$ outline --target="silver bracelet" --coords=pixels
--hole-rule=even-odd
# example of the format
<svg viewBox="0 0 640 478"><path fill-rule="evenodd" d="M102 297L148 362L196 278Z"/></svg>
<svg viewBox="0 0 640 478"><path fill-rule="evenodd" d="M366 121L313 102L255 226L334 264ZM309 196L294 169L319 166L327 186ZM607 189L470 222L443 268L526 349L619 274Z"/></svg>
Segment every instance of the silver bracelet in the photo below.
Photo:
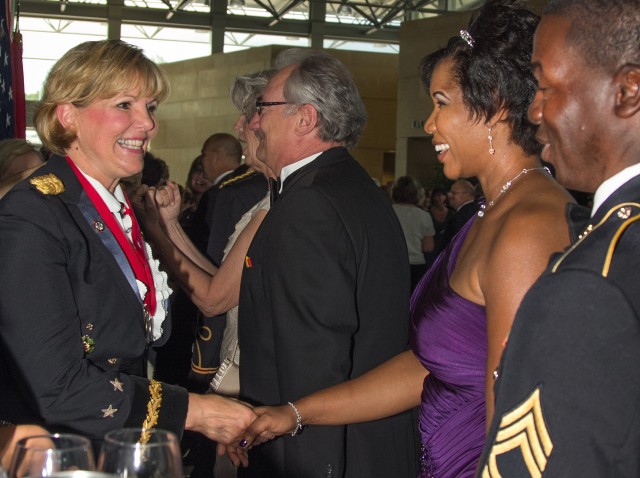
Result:
<svg viewBox="0 0 640 478"><path fill-rule="evenodd" d="M303 428L301 415L296 407L292 402L288 402L288 403L292 408L294 411L296 415L296 425L294 429L290 432L291 436L295 436L301 433Z"/></svg>

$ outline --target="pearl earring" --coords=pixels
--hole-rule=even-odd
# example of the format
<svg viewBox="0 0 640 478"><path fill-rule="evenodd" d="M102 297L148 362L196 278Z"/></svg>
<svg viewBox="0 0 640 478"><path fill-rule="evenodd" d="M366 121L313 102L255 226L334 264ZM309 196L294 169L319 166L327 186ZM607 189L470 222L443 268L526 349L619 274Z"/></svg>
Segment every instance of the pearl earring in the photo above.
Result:
<svg viewBox="0 0 640 478"><path fill-rule="evenodd" d="M490 155L494 155L495 154L495 150L492 143L493 138L492 133L493 126L488 128L489 129L489 133L488 137L490 149L489 147L489 153Z"/></svg>

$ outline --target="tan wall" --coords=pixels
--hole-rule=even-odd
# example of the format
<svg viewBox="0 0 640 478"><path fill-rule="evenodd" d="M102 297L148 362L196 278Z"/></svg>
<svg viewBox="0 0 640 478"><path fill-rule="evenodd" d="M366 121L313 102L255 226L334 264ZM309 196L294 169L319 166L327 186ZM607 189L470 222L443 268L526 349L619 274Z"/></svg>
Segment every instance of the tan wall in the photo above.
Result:
<svg viewBox="0 0 640 478"><path fill-rule="evenodd" d="M277 53L285 47L277 46L268 46L224 54L216 54L202 58L172 63L163 65L170 78L172 91L169 100L159 108L159 132L151 146L151 151L169 164L172 179L180 183L185 183L190 162L199 154L203 142L209 135L219 132L233 133L233 127L238 115L229 98L229 88L237 76L270 67ZM352 152L358 161L375 177L382 180L384 154L395 149L397 77L398 57L394 55L331 50L350 70L358 87L368 113L369 120L359 144Z"/></svg>
<svg viewBox="0 0 640 478"><path fill-rule="evenodd" d="M203 142L212 134L220 132L234 133L233 127L238 115L229 98L229 88L235 78L240 75L270 67L273 57L280 51L278 47L269 46L225 54L217 54L205 57L162 65L169 75L171 86L171 94L167 102L161 105L158 111L159 131L151 146L151 152L169 163L171 179L184 185L191 161L200 153Z"/></svg>
<svg viewBox="0 0 640 478"><path fill-rule="evenodd" d="M402 22L400 36L400 55L394 55L331 50L352 72L368 112L367 126L359 143L352 153L371 175L384 183L393 178L384 168L384 158L395 157L395 176L411 174L428 187L438 180L438 168L434 150L422 129L423 123L432 111L432 105L420 82L417 71L420 60L427 54L445 45L449 37L457 34L468 22L472 12L450 14L430 19ZM226 54L217 54L202 58L163 65L171 78L172 92L168 102L160 107L159 114L160 130L150 149L170 165L172 179L183 184L191 161L198 155L203 141L211 134L218 132L233 132L232 127L238 116L228 97L229 87L236 76L269 67L282 46L267 46ZM530 0L530 7L540 12L547 0Z"/></svg>
<svg viewBox="0 0 640 478"><path fill-rule="evenodd" d="M423 129L424 122L432 112L433 106L422 86L418 76L418 67L421 59L426 55L446 45L449 38L458 34L460 29L467 25L473 12L464 12L420 20L403 22L401 26L400 39L399 71L398 76L396 161L395 174L399 176L408 174L417 178L423 185L430 187L442 180L437 175L439 170L435 152ZM540 14L547 0L530 0L528 4L530 8Z"/></svg>
<svg viewBox="0 0 640 478"><path fill-rule="evenodd" d="M398 56L394 55L359 52L351 52L339 50L329 51L343 62L351 71L367 111L368 118L364 132L357 146L351 152L358 161L371 175L382 183L384 179L383 168L385 154L393 153L395 149L398 69Z"/></svg>
<svg viewBox="0 0 640 478"><path fill-rule="evenodd" d="M430 114L433 106L420 81L418 74L418 66L424 56L444 46L450 37L457 34L463 25L467 24L472 13L467 12L420 20L405 22L401 24L398 94L396 157L395 176L412 175L424 185L430 187L434 185L437 161L434 149L423 131L423 124Z"/></svg>

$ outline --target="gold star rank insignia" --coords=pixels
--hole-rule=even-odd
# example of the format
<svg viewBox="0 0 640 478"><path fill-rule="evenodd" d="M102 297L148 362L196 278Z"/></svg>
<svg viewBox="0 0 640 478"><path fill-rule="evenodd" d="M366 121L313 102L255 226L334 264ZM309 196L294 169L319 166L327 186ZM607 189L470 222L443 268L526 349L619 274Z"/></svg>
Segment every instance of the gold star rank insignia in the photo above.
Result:
<svg viewBox="0 0 640 478"><path fill-rule="evenodd" d="M29 182L39 190L42 194L49 195L57 195L65 191L64 185L60 179L56 175L52 174L46 174L48 175L39 176L32 178Z"/></svg>
<svg viewBox="0 0 640 478"><path fill-rule="evenodd" d="M114 389L114 391L118 391L123 392L123 382L120 382L117 377L115 380L109 382L113 385Z"/></svg>
<svg viewBox="0 0 640 478"><path fill-rule="evenodd" d="M519 405L513 410L503 415L500 424L498 431L485 467L482 473L482 478L494 478L501 477L497 457L509 453L519 453L531 477L541 477L546 467L548 459L553 449L553 445L544 420L540 397L540 388L538 387Z"/></svg>
<svg viewBox="0 0 640 478"><path fill-rule="evenodd" d="M103 418L105 418L109 417L113 418L116 411L117 413L118 409L113 408L111 403L107 409L103 409L101 410L103 413Z"/></svg>

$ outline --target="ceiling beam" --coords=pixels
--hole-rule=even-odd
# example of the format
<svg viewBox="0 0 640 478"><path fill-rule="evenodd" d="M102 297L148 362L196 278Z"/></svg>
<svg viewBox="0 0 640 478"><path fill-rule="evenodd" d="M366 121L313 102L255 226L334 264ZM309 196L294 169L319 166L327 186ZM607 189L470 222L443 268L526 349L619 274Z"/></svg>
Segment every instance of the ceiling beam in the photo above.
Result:
<svg viewBox="0 0 640 478"><path fill-rule="evenodd" d="M212 21L212 14L178 10L168 22L166 18L168 10L130 7L124 6L122 10L122 23L201 29L211 29ZM58 3L39 0L21 0L21 15L48 18L108 22L108 5L74 3L68 3L65 12L61 13ZM269 23L274 19L266 17L255 17L236 15L224 15L225 29L231 32L256 33L289 36L301 36L308 37L311 33L311 22L285 19L270 27ZM399 27L386 27L368 34L371 25L352 25L341 23L325 23L324 31L326 38L335 38L348 40L390 43L399 43Z"/></svg>

